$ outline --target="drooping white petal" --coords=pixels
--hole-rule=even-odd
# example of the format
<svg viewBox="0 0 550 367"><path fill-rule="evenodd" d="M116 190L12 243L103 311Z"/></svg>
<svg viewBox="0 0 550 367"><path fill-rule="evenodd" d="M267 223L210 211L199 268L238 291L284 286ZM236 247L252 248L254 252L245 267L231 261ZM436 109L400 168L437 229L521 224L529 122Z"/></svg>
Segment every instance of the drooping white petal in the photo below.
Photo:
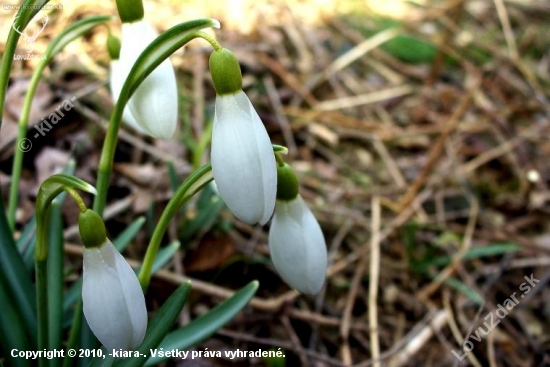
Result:
<svg viewBox="0 0 550 367"><path fill-rule="evenodd" d="M241 91L234 95L217 96L212 137L212 144L211 157L213 173L220 195L234 215L246 222L252 224L258 223L265 224L271 216L275 207L276 185L276 165L272 146L265 128L247 96Z"/></svg>
<svg viewBox="0 0 550 367"><path fill-rule="evenodd" d="M109 240L100 248L84 249L83 284L82 289L83 311L87 321L93 333L108 350L116 349L133 350L137 348L143 340L147 326L147 314L144 296L138 280L134 272L122 256Z"/></svg>
<svg viewBox="0 0 550 367"><path fill-rule="evenodd" d="M283 280L292 287L305 294L313 295L318 293L323 286L327 269L327 252L324 237L321 229L313 214L299 195L295 200L289 202L277 201L274 215L269 233L269 244L272 261Z"/></svg>
<svg viewBox="0 0 550 367"><path fill-rule="evenodd" d="M176 79L173 67L168 59L160 64L141 84L129 100L127 106L143 131L156 138L171 138L174 134L177 124L178 102ZM121 70L125 73L122 79L125 80L134 63L143 51L158 35L155 29L143 19L137 22L122 24L122 37L120 53Z"/></svg>
<svg viewBox="0 0 550 367"><path fill-rule="evenodd" d="M121 65L119 60L111 60L110 67L110 89L112 97L115 102L118 100L122 87L125 81L124 72ZM143 134L147 134L141 127L130 111L129 107L130 106L126 105L123 112L123 121L138 132Z"/></svg>

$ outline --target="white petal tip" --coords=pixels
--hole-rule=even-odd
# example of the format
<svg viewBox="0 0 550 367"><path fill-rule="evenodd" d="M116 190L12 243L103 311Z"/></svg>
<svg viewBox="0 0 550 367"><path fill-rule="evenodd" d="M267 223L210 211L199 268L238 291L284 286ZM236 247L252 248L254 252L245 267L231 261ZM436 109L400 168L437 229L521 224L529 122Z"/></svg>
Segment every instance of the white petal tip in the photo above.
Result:
<svg viewBox="0 0 550 367"><path fill-rule="evenodd" d="M273 148L274 152L280 153L286 155L288 155L289 151L287 147L279 145L273 144Z"/></svg>
<svg viewBox="0 0 550 367"><path fill-rule="evenodd" d="M221 22L220 24L219 20L215 19L212 18L211 20L212 26L213 28L220 29L221 27Z"/></svg>
<svg viewBox="0 0 550 367"><path fill-rule="evenodd" d="M95 187L89 184L87 188L88 192L94 195L97 195L97 191Z"/></svg>

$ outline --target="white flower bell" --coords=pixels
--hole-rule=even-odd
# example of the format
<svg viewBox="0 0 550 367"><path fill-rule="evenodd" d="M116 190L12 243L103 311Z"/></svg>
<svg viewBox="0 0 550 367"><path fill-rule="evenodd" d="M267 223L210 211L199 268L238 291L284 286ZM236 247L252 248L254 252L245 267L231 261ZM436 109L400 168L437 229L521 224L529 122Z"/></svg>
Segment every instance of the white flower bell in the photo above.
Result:
<svg viewBox="0 0 550 367"><path fill-rule="evenodd" d="M110 88L111 94L114 100L117 101L124 82L120 77L123 73L121 69L120 61L117 59L112 59L110 65ZM135 118L130 111L128 104L123 111L123 121L128 125L138 132L142 134L147 134L141 127Z"/></svg>
<svg viewBox="0 0 550 367"><path fill-rule="evenodd" d="M312 295L316 294L322 289L325 279L327 268L327 251L324 236L316 219L299 194L293 201L277 201L274 215L269 233L269 246L272 260L275 267L285 282L302 293Z"/></svg>
<svg viewBox="0 0 550 367"><path fill-rule="evenodd" d="M263 225L269 220L273 212L275 205L277 179L276 166L272 145L266 130L262 122L247 96L241 89L242 81L239 64L235 57L230 51L224 49L214 51L210 59L210 65L212 77L217 94L212 138L211 159L213 175L220 195L234 215L243 221L252 224L259 223Z"/></svg>
<svg viewBox="0 0 550 367"><path fill-rule="evenodd" d="M124 120L131 126L137 130L156 138L172 138L177 127L178 104L177 84L173 67L168 59L160 64L140 85L135 91L125 107ZM136 60L145 49L159 34L146 20L142 19L137 21L122 24L122 36L119 61L111 66L111 86L114 100L117 100L123 85Z"/></svg>
<svg viewBox="0 0 550 367"><path fill-rule="evenodd" d="M106 237L104 224L98 214L90 210L80 214L79 221L80 233L85 246L83 256L83 283L82 288L83 312L90 329L107 350L135 350L143 341L147 326L147 313L144 296L139 282L133 270L123 257Z"/></svg>
<svg viewBox="0 0 550 367"><path fill-rule="evenodd" d="M272 260L276 269L285 282L302 293L310 295L316 294L323 288L327 269L327 253L325 241L322 231L318 222L311 211L298 193L298 182L294 173L288 165L278 166L278 184L277 201L274 214L269 233L269 247Z"/></svg>

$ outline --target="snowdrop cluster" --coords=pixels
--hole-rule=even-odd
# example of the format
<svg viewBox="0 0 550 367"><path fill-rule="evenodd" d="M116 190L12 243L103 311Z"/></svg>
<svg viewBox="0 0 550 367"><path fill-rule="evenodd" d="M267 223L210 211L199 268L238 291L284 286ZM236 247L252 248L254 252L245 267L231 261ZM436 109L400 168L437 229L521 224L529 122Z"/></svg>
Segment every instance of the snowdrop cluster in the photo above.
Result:
<svg viewBox="0 0 550 367"><path fill-rule="evenodd" d="M269 234L269 246L274 265L281 276L289 285L305 294L315 294L320 291L324 283L327 268L327 254L325 240L319 224L312 213L298 193L298 181L292 169L279 158L279 165L275 160L275 155L266 130L250 101L242 90L242 77L237 59L230 51L223 49L212 52L210 66L213 82L217 93L211 153L213 175L220 194L231 211L240 219L251 224L265 224L275 212Z"/></svg>
<svg viewBox="0 0 550 367"><path fill-rule="evenodd" d="M269 234L269 245L273 264L285 282L302 293L312 295L316 294L323 288L327 267L327 254L325 240L319 224L299 193L299 185L294 171L274 151L266 129L249 99L242 89L242 77L239 64L234 54L216 44L209 63L216 97L211 149L211 163L213 176L221 197L235 216L246 223L264 225L273 217ZM79 216L79 229L85 247L82 294L84 315L92 331L108 350L135 350L143 341L147 325L147 314L143 292L135 273L106 236L105 227L99 215L91 210L87 210ZM177 92L173 68L167 59L155 69L136 90L123 111L123 119L138 132L159 138L171 138L175 132L177 117ZM115 101L120 94L127 76L138 57L157 34L143 18L143 9L129 8L118 9L122 20L122 39L120 45L113 37L108 41L111 58L111 91Z"/></svg>

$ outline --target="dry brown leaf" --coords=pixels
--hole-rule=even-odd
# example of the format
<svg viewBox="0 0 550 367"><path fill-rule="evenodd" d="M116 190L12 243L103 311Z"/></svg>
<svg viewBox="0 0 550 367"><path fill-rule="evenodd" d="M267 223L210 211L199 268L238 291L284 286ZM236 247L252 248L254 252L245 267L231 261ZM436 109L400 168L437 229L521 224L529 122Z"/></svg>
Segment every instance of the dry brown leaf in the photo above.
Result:
<svg viewBox="0 0 550 367"><path fill-rule="evenodd" d="M205 271L218 268L226 262L235 252L234 244L229 236L219 237L209 234L207 234L201 241L197 249L187 254L185 261L187 272L200 271Z"/></svg>

